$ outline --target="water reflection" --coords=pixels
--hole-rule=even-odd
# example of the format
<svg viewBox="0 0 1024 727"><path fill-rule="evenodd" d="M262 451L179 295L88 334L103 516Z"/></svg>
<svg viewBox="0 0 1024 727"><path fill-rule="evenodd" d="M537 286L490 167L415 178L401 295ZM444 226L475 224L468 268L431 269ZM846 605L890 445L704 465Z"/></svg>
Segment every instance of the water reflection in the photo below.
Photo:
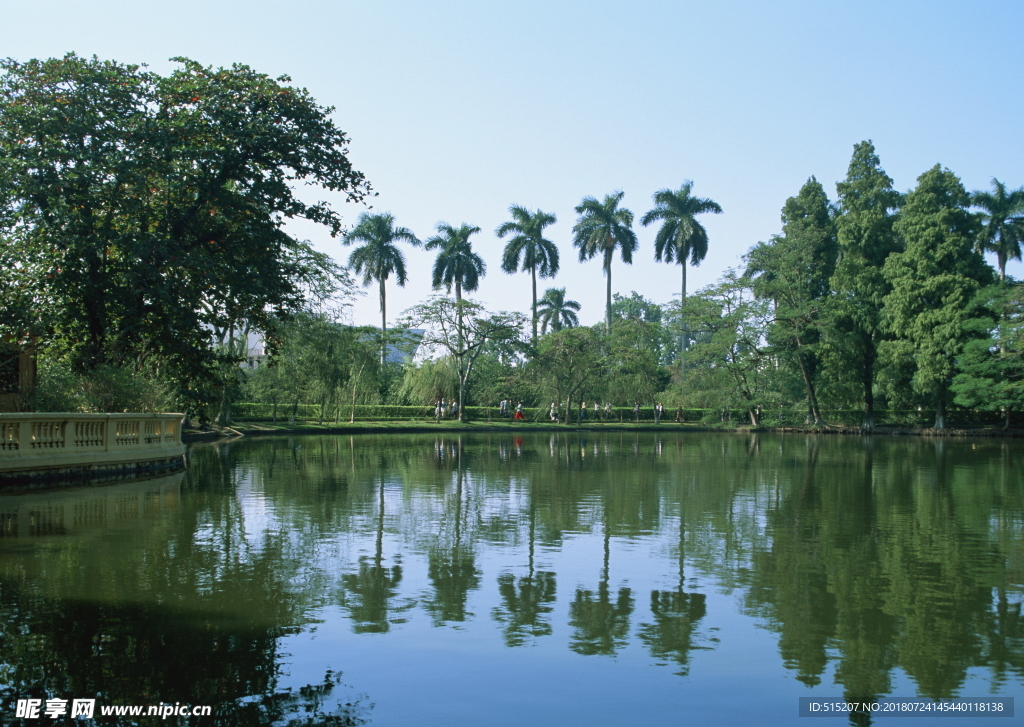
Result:
<svg viewBox="0 0 1024 727"><path fill-rule="evenodd" d="M188 471L162 480L64 492L0 496L0 677L4 699L37 695L104 695L123 704L163 700L228 705L245 696L277 694L305 653L281 647L288 636L311 632L323 621L342 617L351 633L440 640L459 632L494 633L502 649L522 651L547 645L589 659L618 656L637 646L649 661L619 660L622 669L655 668L693 680L734 634L717 597L730 596L743 617L775 633L776 659L803 688L825 689L835 682L849 700L870 701L891 693L904 674L922 697L951 698L977 673L995 693L1020 694L1024 675L1024 463L1017 442L717 435L588 435L317 438L251 440L192 449ZM338 660L319 669L350 669ZM338 719L364 719L344 709Z"/></svg>

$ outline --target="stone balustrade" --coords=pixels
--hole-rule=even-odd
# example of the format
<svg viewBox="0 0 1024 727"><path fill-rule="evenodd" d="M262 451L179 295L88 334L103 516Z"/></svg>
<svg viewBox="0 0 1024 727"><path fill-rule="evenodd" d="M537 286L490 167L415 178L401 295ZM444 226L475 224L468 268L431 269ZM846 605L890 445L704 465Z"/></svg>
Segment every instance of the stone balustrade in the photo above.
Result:
<svg viewBox="0 0 1024 727"><path fill-rule="evenodd" d="M92 470L137 469L146 463L167 463L182 457L184 449L181 439L182 414L134 414L16 413L0 415L0 481L26 478L26 473L33 473L29 479L40 479L39 475L49 472L59 477L63 474L82 474Z"/></svg>

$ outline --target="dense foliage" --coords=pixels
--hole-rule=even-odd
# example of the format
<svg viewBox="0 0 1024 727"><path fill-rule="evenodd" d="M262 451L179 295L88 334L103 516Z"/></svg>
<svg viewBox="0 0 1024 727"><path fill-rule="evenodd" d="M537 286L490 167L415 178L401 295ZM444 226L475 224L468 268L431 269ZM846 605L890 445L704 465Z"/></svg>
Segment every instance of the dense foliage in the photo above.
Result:
<svg viewBox="0 0 1024 727"><path fill-rule="evenodd" d="M556 215L515 205L495 235L507 239L501 267L506 274L529 271L532 283L531 315L488 310L463 296L485 285L486 266L470 240L480 227L439 223L424 247L437 251L431 285L448 293L411 308L397 329L387 332L386 281L409 279L399 243L421 244L393 215L364 213L343 240L355 244L345 269L284 230L286 220L301 217L342 233L341 217L325 203L307 203L294 192L294 183L314 184L360 201L370 188L346 158L347 139L308 93L242 66L214 70L180 58L180 68L164 78L142 68L70 55L58 60L0 63L0 338L8 344L40 343L42 379L34 403L37 408L112 409L181 406L202 418L230 424L234 401L281 418L315 410L318 420L354 418L357 406L428 406L457 400L460 419L468 407L495 407L502 398L567 422L586 404L702 411L708 419L827 424L860 409L860 424L870 430L883 411L933 411L935 428L945 427L947 412L990 412L1007 426L1024 404L1021 285L1005 273L1006 261L1019 257L1024 231L1024 192L993 179L993 191L968 192L953 172L936 165L906 195L895 190L870 141L858 143L835 202L813 176L782 206L782 232L750 248L743 271L727 271L718 283L688 295L685 267L702 262L712 241L699 216L723 211L717 201L693 196L693 182L660 190L640 222L657 226L652 257L681 267L680 297L665 303L612 291L612 260L631 263L640 246L622 192L582 199L572 233L580 262L600 256L606 284L604 324L581 329L578 305L563 287L537 294L535 279L555 276L560 266L558 247L544 236ZM380 290L381 329L352 329L324 305L353 291L350 270Z"/></svg>
<svg viewBox="0 0 1024 727"><path fill-rule="evenodd" d="M75 371L83 374L104 366L160 365L183 390L201 394L219 355L210 332L245 327L273 338L278 322L333 288L336 264L284 230L286 219L304 218L340 233L342 220L326 203L308 203L294 192L296 183L317 185L358 201L369 191L364 178L348 163L346 137L305 90L287 85L288 77L273 79L241 65L216 70L182 58L179 69L163 77L139 67L69 55L61 59L0 63L0 196L4 264L0 266L0 333L9 340L38 336Z"/></svg>

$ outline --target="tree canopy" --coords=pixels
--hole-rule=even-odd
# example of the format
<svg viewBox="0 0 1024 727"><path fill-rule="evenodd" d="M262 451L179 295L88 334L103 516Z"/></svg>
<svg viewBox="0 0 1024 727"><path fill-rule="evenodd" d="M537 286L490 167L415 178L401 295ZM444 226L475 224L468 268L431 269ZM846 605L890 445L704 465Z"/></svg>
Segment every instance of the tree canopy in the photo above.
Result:
<svg viewBox="0 0 1024 727"><path fill-rule="evenodd" d="M326 202L307 202L294 191L295 184L315 185L358 202L370 192L368 184L347 158L348 138L304 89L289 86L289 77L272 78L243 65L215 69L180 57L178 69L164 77L136 66L69 55L58 59L0 62L0 206L5 212L3 236L19 263L0 272L5 300L11 291L15 305L5 305L0 325L8 335L41 334L65 347L76 367L84 371L103 364L159 358L176 369L180 380L194 380L214 359L210 328L225 328L244 319L256 330L272 331L276 320L303 306L309 295L328 295L338 269L330 259L283 229L287 219L302 218L325 226L334 235L343 229L339 216Z"/></svg>

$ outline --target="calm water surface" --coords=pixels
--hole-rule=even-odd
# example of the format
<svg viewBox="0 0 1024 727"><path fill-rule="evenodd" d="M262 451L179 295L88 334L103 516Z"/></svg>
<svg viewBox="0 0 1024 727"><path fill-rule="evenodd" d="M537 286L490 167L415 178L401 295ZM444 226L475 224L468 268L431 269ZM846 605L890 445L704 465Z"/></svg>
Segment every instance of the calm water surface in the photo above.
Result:
<svg viewBox="0 0 1024 727"><path fill-rule="evenodd" d="M254 439L191 448L188 472L147 482L0 497L0 723L13 722L15 698L94 697L106 704L184 703L215 706L223 724L262 724L309 716L314 724L432 725L796 725L798 697L1013 697L1024 714L1024 444L1010 440L949 440L694 434L561 433L550 435L348 436ZM1015 720L945 719L939 723L1001 725ZM813 721L810 726L848 723L840 717Z"/></svg>

